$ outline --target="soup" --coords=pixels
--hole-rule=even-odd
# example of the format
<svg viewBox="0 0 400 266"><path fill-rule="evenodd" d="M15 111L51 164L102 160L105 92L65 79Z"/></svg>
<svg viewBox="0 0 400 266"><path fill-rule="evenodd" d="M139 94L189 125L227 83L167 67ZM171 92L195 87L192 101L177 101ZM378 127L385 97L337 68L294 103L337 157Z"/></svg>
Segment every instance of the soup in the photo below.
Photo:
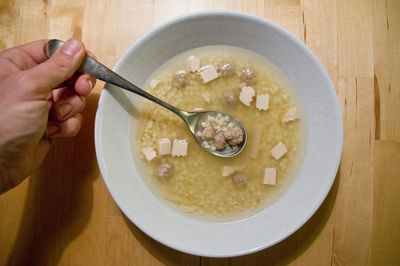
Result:
<svg viewBox="0 0 400 266"><path fill-rule="evenodd" d="M291 84L275 66L262 57L250 51L230 46L206 46L187 51L171 59L164 64L148 79L146 87L151 94L183 110L217 110L233 115L243 123L248 133L247 145L239 155L229 158L216 157L204 150L195 140L182 120L173 113L154 103L143 99L141 103L142 117L136 124L133 133L134 144L133 149L142 171L142 176L154 192L179 211L200 217L219 218L237 218L252 214L267 206L283 192L295 175L301 162L305 144L305 123L301 105ZM196 134L204 140L203 147L207 149L233 149L242 144L238 135L232 136L234 130L228 129L233 127L223 115L216 117L208 117Z"/></svg>

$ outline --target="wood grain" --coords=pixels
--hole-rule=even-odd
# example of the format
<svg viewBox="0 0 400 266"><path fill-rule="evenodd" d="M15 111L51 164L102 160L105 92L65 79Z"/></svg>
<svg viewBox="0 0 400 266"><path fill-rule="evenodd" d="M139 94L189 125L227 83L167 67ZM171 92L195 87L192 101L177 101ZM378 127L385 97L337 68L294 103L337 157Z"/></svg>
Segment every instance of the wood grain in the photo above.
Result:
<svg viewBox="0 0 400 266"><path fill-rule="evenodd" d="M0 196L0 265L242 265L397 265L400 260L398 249L400 241L399 219L400 207L400 34L400 0L233 0L167 1L153 0L79 1L15 0L0 0L0 50L41 38L78 38L108 66L113 66L128 47L149 30L174 17L196 11L217 9L242 11L266 18L284 27L300 39L315 53L327 70L336 88L343 114L344 128L344 143L342 160L336 181L327 198L314 216L293 235L273 247L250 255L233 258L202 258L175 251L151 239L132 224L119 210L104 185L95 159L93 133L94 119L98 98L104 84L99 81L88 101L84 113L85 123L79 135L72 139L56 141L43 165L36 174L16 188Z"/></svg>
<svg viewBox="0 0 400 266"><path fill-rule="evenodd" d="M374 110L369 107L373 104L373 80L366 78L343 77L338 80L338 90L339 98L344 105L344 110L342 110L344 118L344 142L342 160L339 171L339 184L338 197L335 204L335 232L333 240L333 263L341 265L349 263L351 265L369 265L371 258L371 244L373 213L373 182L374 174L373 167L374 137L373 133L374 127Z"/></svg>
<svg viewBox="0 0 400 266"><path fill-rule="evenodd" d="M399 176L400 170L400 143L392 141L375 141L375 164L374 195L376 195L374 199L373 235L372 250L372 261L374 265L395 265L399 263L400 259L400 254L396 243L400 243L400 227L397 225L400 220L400 214L398 204L400 200L400 180Z"/></svg>
<svg viewBox="0 0 400 266"><path fill-rule="evenodd" d="M400 130L399 126L400 116L400 103L398 99L400 98L400 78L399 74L400 62L400 30L397 28L400 23L400 1L376 1L374 7L374 46L375 93L376 99L375 103L376 115L376 133L377 139L400 141Z"/></svg>

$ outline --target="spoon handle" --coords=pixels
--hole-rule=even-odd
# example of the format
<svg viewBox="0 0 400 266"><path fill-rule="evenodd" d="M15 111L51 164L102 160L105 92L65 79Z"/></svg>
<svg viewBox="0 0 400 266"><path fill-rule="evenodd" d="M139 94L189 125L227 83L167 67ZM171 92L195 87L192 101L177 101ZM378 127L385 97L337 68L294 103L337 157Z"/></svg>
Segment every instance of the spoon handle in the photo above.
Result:
<svg viewBox="0 0 400 266"><path fill-rule="evenodd" d="M124 89L137 94L150 100L166 108L175 113L179 116L185 121L189 113L173 106L157 98L136 86L119 75L96 60L89 56L87 54L82 64L78 70L78 72L82 73L87 74L96 78ZM61 47L64 42L56 39L53 39L48 41L46 48L46 53L48 57L52 56L55 52L57 50Z"/></svg>

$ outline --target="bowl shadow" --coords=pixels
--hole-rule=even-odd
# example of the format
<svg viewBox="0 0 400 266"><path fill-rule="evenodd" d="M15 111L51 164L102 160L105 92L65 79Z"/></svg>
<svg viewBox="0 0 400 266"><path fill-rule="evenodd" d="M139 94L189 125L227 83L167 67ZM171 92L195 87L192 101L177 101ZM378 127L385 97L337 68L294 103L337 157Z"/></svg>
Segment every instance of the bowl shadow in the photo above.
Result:
<svg viewBox="0 0 400 266"><path fill-rule="evenodd" d="M121 215L128 228L131 232L136 240L140 243L140 245L150 253L152 257L153 257L163 265L200 265L201 261L201 257L181 252L164 245L148 236L133 224L121 211Z"/></svg>
<svg viewBox="0 0 400 266"><path fill-rule="evenodd" d="M338 171L335 181L330 191L318 210L303 226L290 236L282 241L273 246L255 253L231 258L222 258L200 257L188 254L175 250L164 245L149 237L138 228L121 212L122 217L133 235L148 252L159 261L164 264L173 265L229 265L260 265L271 264L275 265L288 264L292 262L305 253L316 240L327 224L332 214L340 180L340 175Z"/></svg>
<svg viewBox="0 0 400 266"><path fill-rule="evenodd" d="M86 99L86 107L83 112L84 122L79 134L75 138L55 140L42 165L34 175L30 177L21 222L16 239L7 261L7 265L57 265L65 248L86 226L90 218L93 206L93 182L99 175L94 146L94 117L96 112L99 95L93 94Z"/></svg>

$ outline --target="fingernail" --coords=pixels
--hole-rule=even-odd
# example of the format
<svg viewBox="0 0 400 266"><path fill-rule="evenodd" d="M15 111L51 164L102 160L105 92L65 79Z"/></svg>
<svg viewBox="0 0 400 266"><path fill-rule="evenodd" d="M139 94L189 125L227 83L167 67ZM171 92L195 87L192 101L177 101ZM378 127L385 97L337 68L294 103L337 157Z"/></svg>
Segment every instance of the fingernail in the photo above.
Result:
<svg viewBox="0 0 400 266"><path fill-rule="evenodd" d="M88 78L88 83L91 91L93 88L93 84L91 80L89 79Z"/></svg>
<svg viewBox="0 0 400 266"><path fill-rule="evenodd" d="M59 131L59 127L55 125L49 125L48 127L47 125L46 135L49 136L54 134L58 132Z"/></svg>
<svg viewBox="0 0 400 266"><path fill-rule="evenodd" d="M56 107L56 117L59 119L61 119L67 116L72 110L72 106L69 104L63 104Z"/></svg>
<svg viewBox="0 0 400 266"><path fill-rule="evenodd" d="M77 53L82 48L81 44L78 40L74 39L72 39L68 41L62 46L62 52L68 55L73 55Z"/></svg>

